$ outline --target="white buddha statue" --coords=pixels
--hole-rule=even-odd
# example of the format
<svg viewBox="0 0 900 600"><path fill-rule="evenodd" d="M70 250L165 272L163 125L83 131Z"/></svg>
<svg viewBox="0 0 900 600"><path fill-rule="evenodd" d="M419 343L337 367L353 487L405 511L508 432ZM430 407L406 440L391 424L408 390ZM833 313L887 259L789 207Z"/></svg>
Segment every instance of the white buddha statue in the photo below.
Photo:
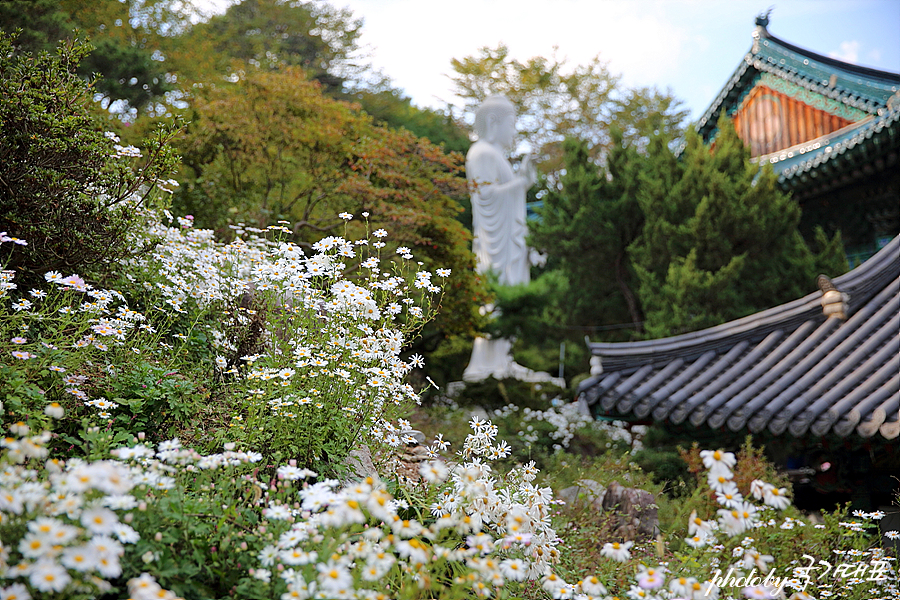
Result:
<svg viewBox="0 0 900 600"><path fill-rule="evenodd" d="M530 283L529 251L525 243L527 233L526 216L526 193L536 180L535 172L528 156L523 160L518 171L514 171L505 153L514 145L516 116L514 105L504 96L491 96L485 100L476 112L475 125L478 138L467 153L466 170L471 192L474 236L473 249L478 261L477 268L479 273L495 272L501 285L517 285ZM479 381L491 376L500 379L509 377L532 382L550 382L565 388L565 382L546 373L533 371L514 362L511 353L512 341L507 339L491 339L480 337L475 340L471 358L463 376L464 381Z"/></svg>
<svg viewBox="0 0 900 600"><path fill-rule="evenodd" d="M536 181L534 170L527 156L516 174L505 154L514 144L516 116L514 106L505 96L490 96L476 111L475 124L478 140L471 147L466 158L466 171L471 191L474 236L473 249L478 261L478 272L494 271L503 285L527 284L530 280L529 253L525 243L527 233L526 216L526 192Z"/></svg>

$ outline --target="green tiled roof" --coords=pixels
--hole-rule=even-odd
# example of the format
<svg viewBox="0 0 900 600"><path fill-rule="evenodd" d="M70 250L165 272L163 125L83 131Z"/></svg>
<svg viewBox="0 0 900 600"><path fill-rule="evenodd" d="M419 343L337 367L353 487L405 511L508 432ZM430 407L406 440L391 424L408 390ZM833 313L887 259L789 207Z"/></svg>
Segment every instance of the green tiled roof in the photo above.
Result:
<svg viewBox="0 0 900 600"><path fill-rule="evenodd" d="M900 90L900 74L858 66L814 53L783 41L767 32L767 19L758 19L751 48L697 124L698 130L707 142L715 135L718 116L723 109L730 114L736 110L743 98L764 75L768 79L778 78L791 88L805 90L822 99L822 109L835 114L835 101L857 114L882 115L886 112L889 99Z"/></svg>

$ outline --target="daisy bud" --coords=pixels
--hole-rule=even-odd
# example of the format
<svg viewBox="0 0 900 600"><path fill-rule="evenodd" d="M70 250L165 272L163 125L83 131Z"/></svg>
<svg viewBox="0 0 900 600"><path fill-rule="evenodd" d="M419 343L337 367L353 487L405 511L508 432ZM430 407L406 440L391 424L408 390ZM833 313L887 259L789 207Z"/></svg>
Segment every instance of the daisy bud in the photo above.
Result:
<svg viewBox="0 0 900 600"><path fill-rule="evenodd" d="M54 402L45 407L44 412L47 415L53 418L58 419L62 418L64 414L64 410L60 404L56 402Z"/></svg>

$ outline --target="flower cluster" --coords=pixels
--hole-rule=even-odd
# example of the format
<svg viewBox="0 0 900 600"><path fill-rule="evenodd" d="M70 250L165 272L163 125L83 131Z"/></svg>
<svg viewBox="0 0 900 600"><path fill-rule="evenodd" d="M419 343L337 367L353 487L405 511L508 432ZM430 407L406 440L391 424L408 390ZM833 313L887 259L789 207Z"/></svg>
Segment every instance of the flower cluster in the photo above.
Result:
<svg viewBox="0 0 900 600"><path fill-rule="evenodd" d="M209 325L208 336L221 354L214 361L221 374L237 377L245 389L245 401L231 421L237 438L251 445L292 437L296 443L289 450L295 456L316 457L331 438L343 439L348 449L361 434L374 443L401 444L400 429L390 422L405 404L419 401L418 393L404 381L409 370L422 363L419 357L404 362L399 355L411 334L433 314L434 295L442 293L431 272L416 266L405 247L397 260L370 253L368 239L352 241L334 235L313 243L311 252L295 244L261 237L256 229L237 227L235 240L228 244L216 243L211 231L194 229L192 220L181 218L176 226L153 223L148 234L163 240L150 259L135 260L134 265L143 272L163 275L154 290L173 311L180 312L196 307L221 309L232 317L232 331L221 330L221 321ZM247 331L257 331L255 347L241 347L247 345ZM355 264L361 272L351 279L347 274ZM389 234L382 229L374 233L379 240ZM268 228L277 233L285 228L281 225ZM439 269L438 277L449 275L449 270Z"/></svg>
<svg viewBox="0 0 900 600"><path fill-rule="evenodd" d="M131 525L135 511L147 509L145 499L154 492L171 488L174 482L159 459L166 458L164 450L157 454L145 446L130 450L132 457L145 457L143 464L126 464L117 460L49 460L40 468L31 467L46 458L50 431L29 437L30 430L21 422L9 428L14 437L6 437L1 444L5 450L0 465L0 530L3 534L0 544L0 582L22 580L5 587L0 586L0 597L30 598L32 593L108 593L112 588L109 581L122 575L122 560L126 546L135 544L141 537ZM165 592L158 586L150 586L147 577L141 576L153 592ZM153 597L166 597L164 593Z"/></svg>
<svg viewBox="0 0 900 600"><path fill-rule="evenodd" d="M699 453L707 470L707 481L721 507L716 520L703 520L694 510L689 519L687 545L696 548L706 547L716 552L726 549L717 540L716 535L721 533L733 539L747 531L765 525L760 516L762 509L744 497L734 481L734 470L737 460L733 453L720 450L708 451ZM653 567L641 563L635 576L635 581L624 595L635 600L661 600L673 598L696 600L706 599L713 600L726 596L713 579L702 580L686 574L673 573L665 564ZM753 538L746 537L734 548L733 555L739 560L730 567L737 576L755 569L762 573L767 573L774 557L760 553L754 546ZM752 483L749 496L757 500L762 500L769 508L784 509L790 504L786 490L755 479ZM584 588L584 583L568 585L558 577L544 579L544 588L556 598L575 598L579 600L605 596L605 592L597 596ZM632 557L633 541L606 543L601 550L602 556L621 563L628 563ZM748 586L744 593L747 598L775 598L774 591L766 586Z"/></svg>
<svg viewBox="0 0 900 600"><path fill-rule="evenodd" d="M549 574L550 566L558 557L558 539L550 524L550 489L533 486L537 471L532 464L512 470L505 478L494 478L486 461L504 455L504 451L492 442L497 430L491 423L475 418L471 424L474 430L458 454L467 460L451 470L441 460L424 463L419 470L424 481L438 493L430 508L431 515L419 520L402 515L410 508L407 502L393 498L381 484L371 480L342 487L333 479L305 485L298 493L301 502L294 504L290 499L270 499L264 511L278 535L277 541L258 553L261 567L253 570L252 577L275 586L275 574L286 591L282 599L324 596L331 598L373 597L376 590L383 591L392 574L410 578L424 588L430 587L437 573L457 573L441 585L472 591L479 597L488 597L509 581L535 580ZM289 466L278 470L281 477L295 482L316 474ZM327 540L334 540L333 546L321 546Z"/></svg>
<svg viewBox="0 0 900 600"><path fill-rule="evenodd" d="M82 365L98 362L107 364L107 369L114 369L112 364L124 351L140 352L140 346L154 346L156 330L142 313L131 309L123 294L115 290L96 288L77 274L66 276L51 270L44 277L50 289L31 289L26 297L0 306L0 348L17 363L15 370L31 381L41 378L41 372L50 372L52 377L44 383L49 389L33 388L32 404L25 406L15 397L8 407L22 418L30 410L55 418L62 418L63 405L71 407L73 400L102 419L107 419L118 405L102 397L92 397L88 388L89 377L78 373ZM4 270L2 278L8 290L16 289L13 272ZM9 371L5 377L16 378Z"/></svg>

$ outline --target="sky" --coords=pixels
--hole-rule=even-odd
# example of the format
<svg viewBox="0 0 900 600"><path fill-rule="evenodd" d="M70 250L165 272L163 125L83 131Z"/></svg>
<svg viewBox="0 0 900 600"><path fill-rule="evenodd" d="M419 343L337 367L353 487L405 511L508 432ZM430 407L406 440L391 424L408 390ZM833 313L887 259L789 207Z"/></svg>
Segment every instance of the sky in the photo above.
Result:
<svg viewBox="0 0 900 600"><path fill-rule="evenodd" d="M566 58L569 65L585 64L598 54L626 86L651 86L670 91L684 102L693 120L700 117L751 47L755 16L771 7L769 34L794 45L846 61L883 70L900 72L900 0L552 0L332 0L331 5L350 8L356 17L363 19L361 42L366 48L370 64L387 76L420 107L445 108L464 104L453 92L451 59L477 55L479 48L506 43L512 56L520 60L541 56ZM226 7L229 0L205 0Z"/></svg>

